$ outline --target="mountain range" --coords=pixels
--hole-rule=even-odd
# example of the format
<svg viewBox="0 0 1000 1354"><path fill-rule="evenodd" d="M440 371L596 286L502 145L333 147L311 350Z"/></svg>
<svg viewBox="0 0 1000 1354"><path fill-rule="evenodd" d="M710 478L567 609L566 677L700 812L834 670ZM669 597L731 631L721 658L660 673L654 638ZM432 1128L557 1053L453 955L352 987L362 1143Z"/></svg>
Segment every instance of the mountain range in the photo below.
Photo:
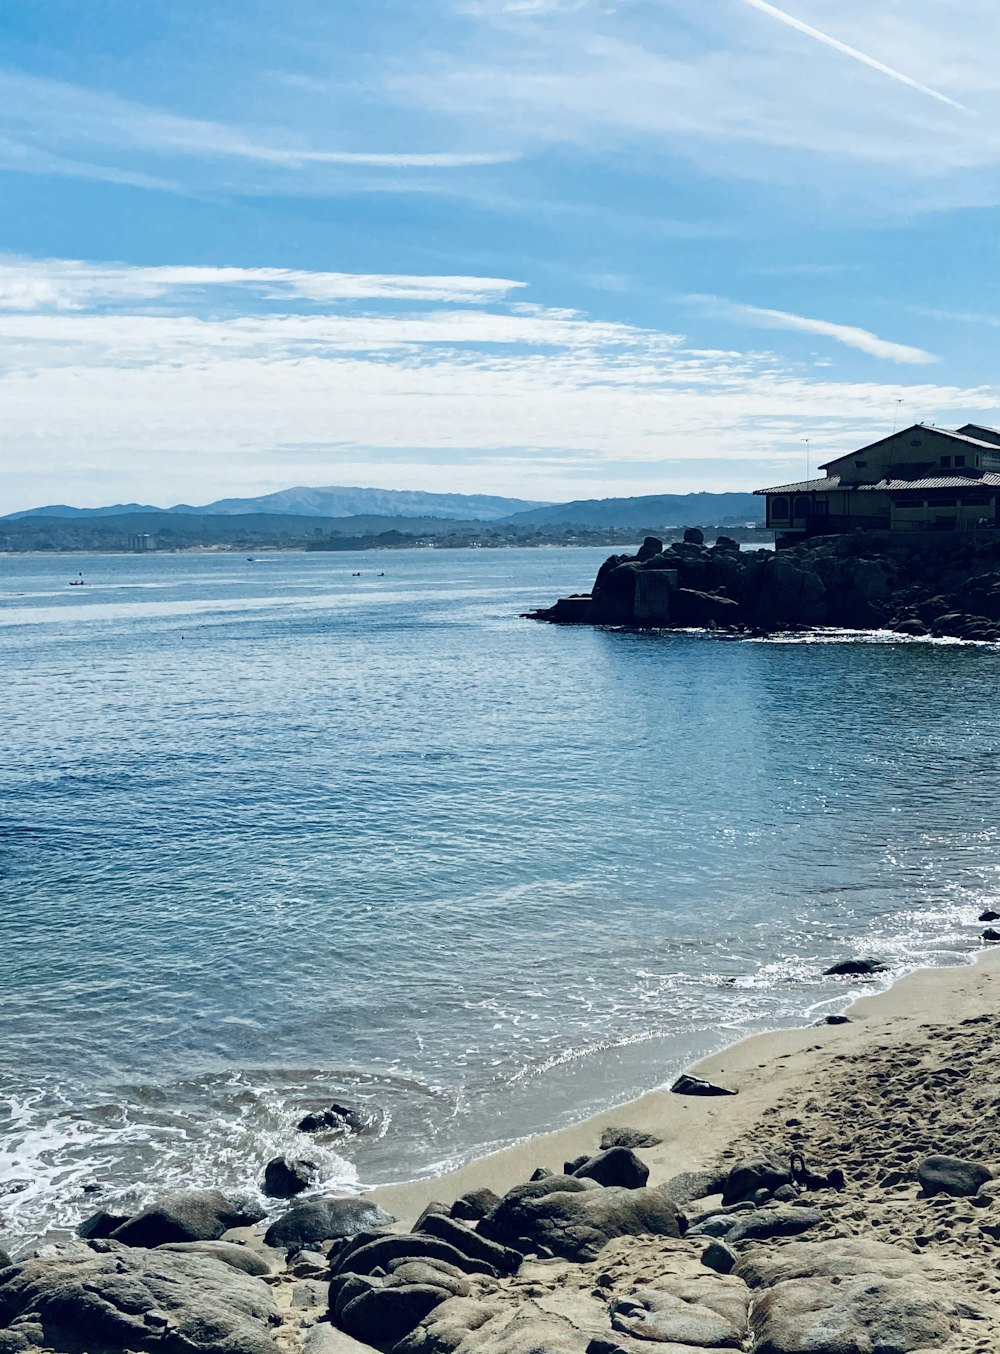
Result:
<svg viewBox="0 0 1000 1354"><path fill-rule="evenodd" d="M20 520L33 518L74 519L144 515L143 531L155 530L155 519L171 515L215 518L256 515L325 519L358 519L363 517L402 520L434 518L438 521L500 523L527 530L564 524L597 527L652 527L761 521L763 516L762 500L749 493L701 493L584 500L553 504L488 495L449 494L339 486L312 488L302 486L253 498L230 498L199 506L179 504L167 509L132 503L93 508L52 505L11 513L0 520Z"/></svg>

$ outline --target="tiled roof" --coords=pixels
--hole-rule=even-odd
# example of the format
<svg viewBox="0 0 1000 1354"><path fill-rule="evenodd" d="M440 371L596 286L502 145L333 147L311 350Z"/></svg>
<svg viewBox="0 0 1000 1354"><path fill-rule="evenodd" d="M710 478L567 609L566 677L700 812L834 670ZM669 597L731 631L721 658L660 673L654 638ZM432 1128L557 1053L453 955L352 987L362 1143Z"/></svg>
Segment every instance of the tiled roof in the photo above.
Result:
<svg viewBox="0 0 1000 1354"><path fill-rule="evenodd" d="M902 429L901 434L910 431L941 436L948 440L989 450L996 453L997 444L979 439L950 429L936 427L929 425L919 424L910 429ZM850 457L862 455L900 435L899 433L890 435L850 452L846 452L818 468L824 469Z"/></svg>
<svg viewBox="0 0 1000 1354"><path fill-rule="evenodd" d="M842 491L846 492L899 491L942 489L972 490L982 487L1000 490L1000 472L984 472L980 474L958 475L940 475L901 480L882 480L874 483L852 484L841 484L841 477L836 475L826 478L788 484L754 491L758 495L785 493L827 492Z"/></svg>

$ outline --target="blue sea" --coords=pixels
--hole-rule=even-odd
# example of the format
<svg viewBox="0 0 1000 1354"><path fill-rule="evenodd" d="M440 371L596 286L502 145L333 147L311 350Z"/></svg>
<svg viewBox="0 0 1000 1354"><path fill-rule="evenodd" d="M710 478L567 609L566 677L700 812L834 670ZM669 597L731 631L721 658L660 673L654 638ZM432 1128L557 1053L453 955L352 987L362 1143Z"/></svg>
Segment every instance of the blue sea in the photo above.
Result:
<svg viewBox="0 0 1000 1354"><path fill-rule="evenodd" d="M271 1154L316 1149L294 1127L303 1113L338 1098L365 1107L370 1132L320 1149L325 1187L350 1191L429 1174L665 1083L694 1058L754 1030L806 1022L843 1007L858 986L820 974L844 955L878 953L895 972L964 960L979 946L978 911L1000 901L998 791L1000 652L996 647L845 634L743 642L706 634L634 633L537 625L518 613L589 586L605 549L295 553L0 558L3 754L0 770L0 1243L16 1248L93 1210L84 1185L104 1186L100 1201L137 1202L178 1183L254 1189ZM82 567L87 586L66 586Z"/></svg>

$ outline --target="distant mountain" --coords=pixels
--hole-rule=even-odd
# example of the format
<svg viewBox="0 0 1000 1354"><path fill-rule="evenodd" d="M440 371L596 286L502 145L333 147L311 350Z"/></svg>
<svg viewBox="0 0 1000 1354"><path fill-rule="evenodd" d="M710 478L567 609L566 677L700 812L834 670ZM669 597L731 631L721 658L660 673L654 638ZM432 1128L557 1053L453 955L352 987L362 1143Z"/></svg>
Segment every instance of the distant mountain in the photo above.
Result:
<svg viewBox="0 0 1000 1354"><path fill-rule="evenodd" d="M576 501L554 505L546 505L515 512L503 520L519 526L566 524L607 527L657 527L761 521L764 515L763 500L748 493L705 493L681 495L661 495Z"/></svg>
<svg viewBox="0 0 1000 1354"><path fill-rule="evenodd" d="M225 499L200 506L180 504L165 510L135 503L105 507L80 509L60 504L8 514L11 519L35 516L67 518L165 512L177 514L222 516L256 514L276 514L318 518L356 516L442 518L465 521L490 521L502 519L514 512L541 506L537 501L486 495L447 494L352 487L329 486L317 488L298 487L258 497Z"/></svg>

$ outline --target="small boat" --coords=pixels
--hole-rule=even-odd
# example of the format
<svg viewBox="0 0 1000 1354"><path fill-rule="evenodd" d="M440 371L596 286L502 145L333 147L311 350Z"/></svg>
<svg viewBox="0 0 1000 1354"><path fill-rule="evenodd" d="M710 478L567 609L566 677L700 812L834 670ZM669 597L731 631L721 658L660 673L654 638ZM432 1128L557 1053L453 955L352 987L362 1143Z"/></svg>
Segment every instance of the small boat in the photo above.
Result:
<svg viewBox="0 0 1000 1354"><path fill-rule="evenodd" d="M69 586L77 587L86 585L81 571L77 579L71 580L70 579Z"/></svg>

